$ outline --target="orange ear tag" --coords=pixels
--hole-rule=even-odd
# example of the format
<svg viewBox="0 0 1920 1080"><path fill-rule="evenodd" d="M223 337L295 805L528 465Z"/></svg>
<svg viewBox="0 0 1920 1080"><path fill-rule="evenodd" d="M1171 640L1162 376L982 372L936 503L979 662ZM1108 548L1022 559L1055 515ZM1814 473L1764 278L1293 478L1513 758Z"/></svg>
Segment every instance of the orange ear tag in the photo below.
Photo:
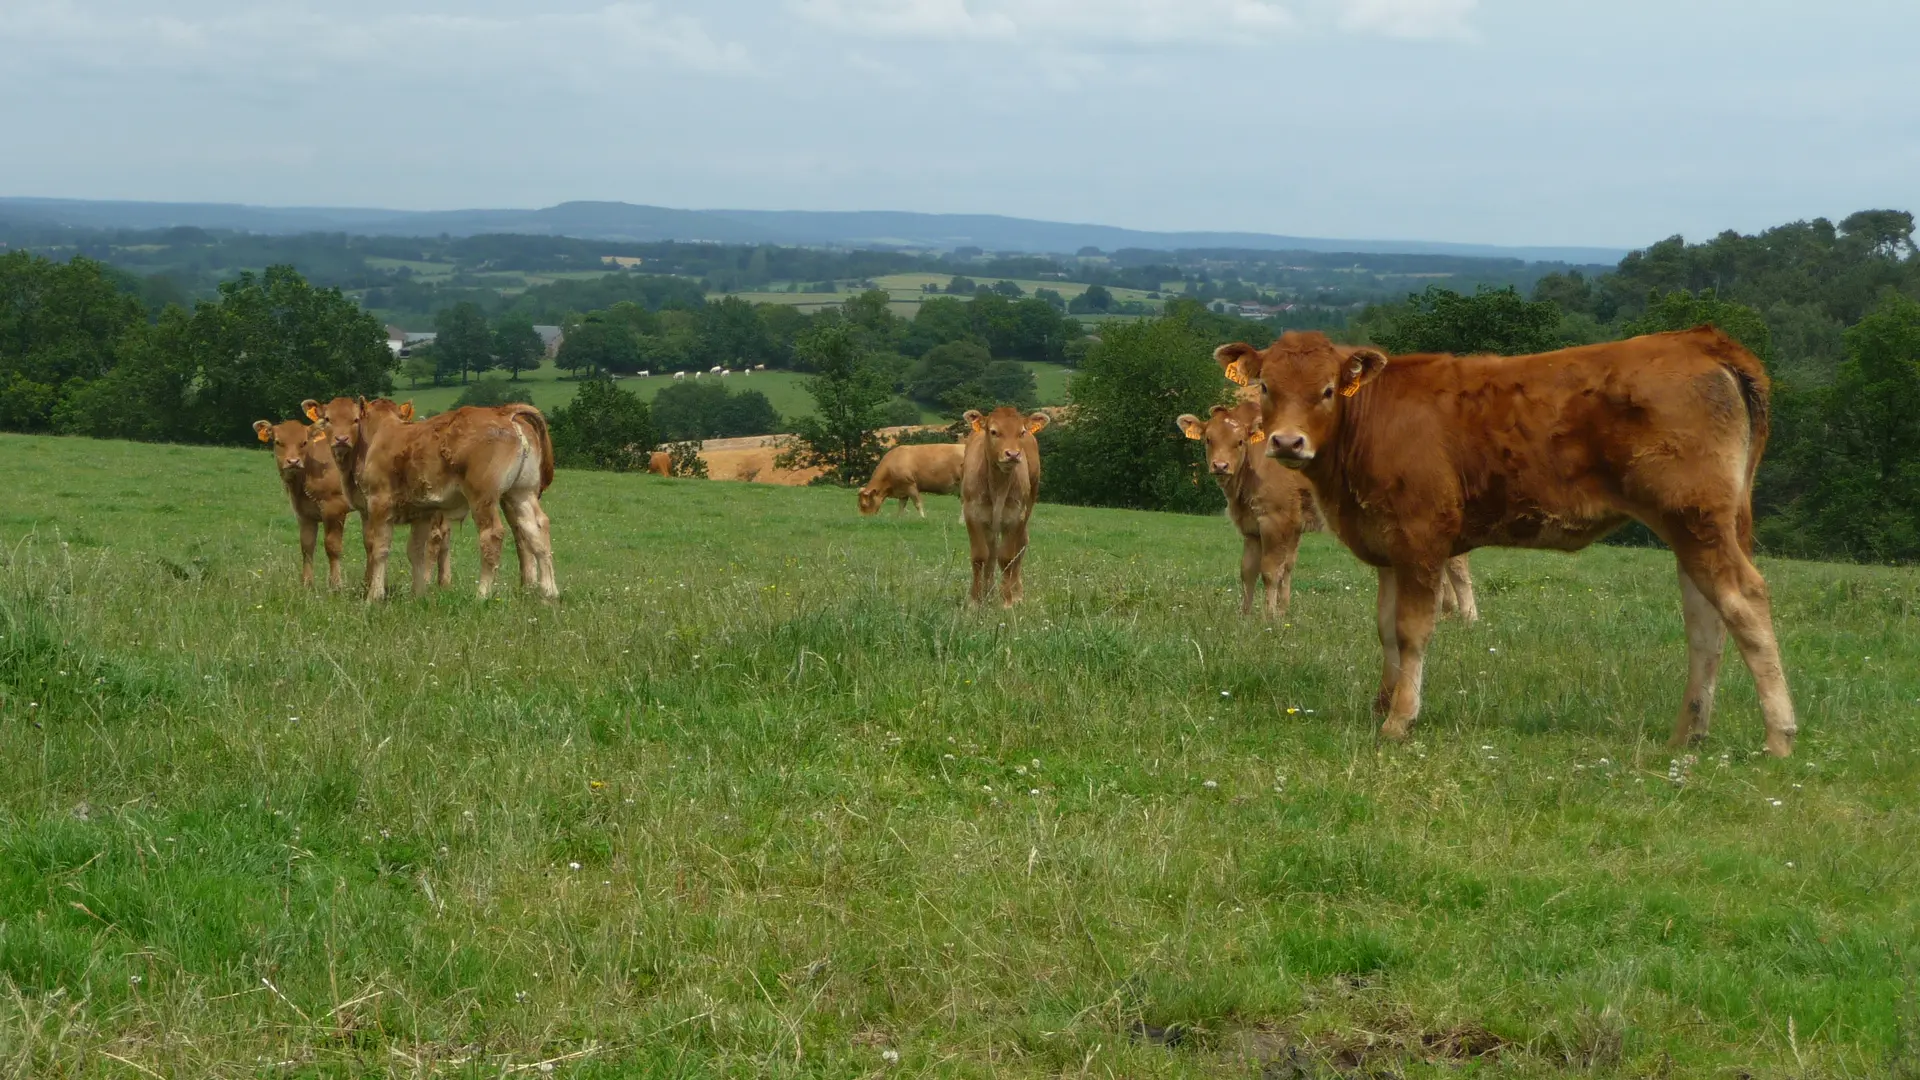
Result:
<svg viewBox="0 0 1920 1080"><path fill-rule="evenodd" d="M1351 398L1355 396L1360 389L1362 384L1357 381L1340 391L1343 397Z"/></svg>

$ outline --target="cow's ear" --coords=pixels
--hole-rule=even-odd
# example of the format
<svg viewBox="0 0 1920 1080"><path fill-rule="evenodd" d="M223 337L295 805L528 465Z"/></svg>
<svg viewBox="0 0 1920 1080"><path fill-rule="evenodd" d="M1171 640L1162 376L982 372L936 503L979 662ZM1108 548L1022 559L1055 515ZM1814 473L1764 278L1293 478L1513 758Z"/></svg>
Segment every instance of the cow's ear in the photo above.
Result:
<svg viewBox="0 0 1920 1080"><path fill-rule="evenodd" d="M301 409L304 415L312 422L318 422L321 418L320 414L321 408L319 403L314 399L305 399L301 404Z"/></svg>
<svg viewBox="0 0 1920 1080"><path fill-rule="evenodd" d="M263 443L268 443L272 441L272 426L270 422L265 420L256 420L253 425L258 440Z"/></svg>
<svg viewBox="0 0 1920 1080"><path fill-rule="evenodd" d="M1197 417L1191 414L1183 414L1176 419L1176 425L1186 438L1198 441L1204 439L1204 425Z"/></svg>
<svg viewBox="0 0 1920 1080"><path fill-rule="evenodd" d="M969 424L974 433L982 432L984 425L984 416L977 410L967 410L963 415L963 419Z"/></svg>
<svg viewBox="0 0 1920 1080"><path fill-rule="evenodd" d="M1265 441L1268 436L1266 432L1261 428L1257 426L1250 430L1247 436L1247 442L1251 444L1257 444Z"/></svg>
<svg viewBox="0 0 1920 1080"><path fill-rule="evenodd" d="M1244 387L1260 377L1261 353L1250 345L1243 342L1221 345L1214 353L1214 357L1229 380Z"/></svg>
<svg viewBox="0 0 1920 1080"><path fill-rule="evenodd" d="M410 400L399 406L399 414L403 421L410 421L414 415L414 408L413 404Z"/></svg>
<svg viewBox="0 0 1920 1080"><path fill-rule="evenodd" d="M1026 429L1029 434L1036 434L1045 428L1051 420L1044 412L1035 412L1026 418Z"/></svg>
<svg viewBox="0 0 1920 1080"><path fill-rule="evenodd" d="M1352 397L1365 385L1377 377L1389 363L1388 358L1385 354L1371 348L1360 348L1352 351L1345 357L1339 377L1342 396Z"/></svg>

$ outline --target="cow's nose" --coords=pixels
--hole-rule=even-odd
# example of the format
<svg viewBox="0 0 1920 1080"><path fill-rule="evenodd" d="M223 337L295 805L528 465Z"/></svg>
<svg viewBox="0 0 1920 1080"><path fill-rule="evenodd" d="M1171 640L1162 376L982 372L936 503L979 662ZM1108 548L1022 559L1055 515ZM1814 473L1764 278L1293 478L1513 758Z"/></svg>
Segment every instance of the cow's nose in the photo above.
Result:
<svg viewBox="0 0 1920 1080"><path fill-rule="evenodd" d="M1217 474L1224 474L1228 472L1230 468L1228 462L1220 460L1215 460L1211 462L1211 470Z"/></svg>
<svg viewBox="0 0 1920 1080"><path fill-rule="evenodd" d="M1010 461L1017 461L1023 456L1023 452L1018 449L1009 449L1004 452L1005 458Z"/></svg>

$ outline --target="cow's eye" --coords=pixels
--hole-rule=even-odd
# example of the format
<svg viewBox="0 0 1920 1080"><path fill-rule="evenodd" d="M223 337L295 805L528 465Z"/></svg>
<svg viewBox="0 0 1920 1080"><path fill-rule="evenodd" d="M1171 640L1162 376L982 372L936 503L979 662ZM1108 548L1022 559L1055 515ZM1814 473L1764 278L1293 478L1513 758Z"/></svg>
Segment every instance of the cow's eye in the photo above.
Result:
<svg viewBox="0 0 1920 1080"><path fill-rule="evenodd" d="M1323 400L1331 399L1334 394L1334 389L1330 386L1323 391Z"/></svg>

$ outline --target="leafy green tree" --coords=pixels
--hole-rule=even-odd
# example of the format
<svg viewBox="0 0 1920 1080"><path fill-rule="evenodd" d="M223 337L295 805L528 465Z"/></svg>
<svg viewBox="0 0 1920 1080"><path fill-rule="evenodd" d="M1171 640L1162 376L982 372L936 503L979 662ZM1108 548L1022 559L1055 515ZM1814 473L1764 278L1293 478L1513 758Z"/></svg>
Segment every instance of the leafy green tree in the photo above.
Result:
<svg viewBox="0 0 1920 1080"><path fill-rule="evenodd" d="M1384 333L1377 335L1374 341L1391 353L1431 353L1519 355L1549 351L1562 346L1558 331L1562 314L1552 302L1525 300L1511 287L1501 289L1479 288L1471 297L1437 286L1429 286L1423 293L1410 296L1407 306Z"/></svg>
<svg viewBox="0 0 1920 1080"><path fill-rule="evenodd" d="M1689 329L1710 323L1739 342L1771 368L1775 359L1771 329L1760 313L1749 306L1720 299L1714 290L1708 289L1696 294L1683 291L1671 292L1651 301L1642 315L1624 324L1622 329L1625 336Z"/></svg>
<svg viewBox="0 0 1920 1080"><path fill-rule="evenodd" d="M1115 306L1115 299L1109 290L1103 285L1095 284L1089 286L1084 292L1069 301L1068 308L1069 313L1103 313L1111 311Z"/></svg>
<svg viewBox="0 0 1920 1080"><path fill-rule="evenodd" d="M574 372L586 371L590 378L610 373L626 373L640 370L640 348L634 336L624 325L588 320L569 328L563 337L558 356L559 366Z"/></svg>
<svg viewBox="0 0 1920 1080"><path fill-rule="evenodd" d="M972 296L978 291L978 285L974 280L964 276L956 275L951 278L944 291L949 295L958 296Z"/></svg>
<svg viewBox="0 0 1920 1080"><path fill-rule="evenodd" d="M1054 289L1048 288L1037 288L1034 294L1034 298L1046 303L1057 311L1065 313L1067 302L1061 293Z"/></svg>
<svg viewBox="0 0 1920 1080"><path fill-rule="evenodd" d="M1231 400L1231 390L1211 356L1222 340L1190 316L1192 304L1167 317L1103 325L1101 342L1089 351L1069 387L1071 418L1042 431L1040 439L1047 480L1042 492L1050 500L1087 505L1193 512L1216 511L1223 505L1217 486L1194 472L1190 451L1172 421L1182 413L1205 414L1212 405Z"/></svg>
<svg viewBox="0 0 1920 1080"><path fill-rule="evenodd" d="M437 382L438 367L429 346L419 346L411 349L408 356L400 362L400 372L408 378L410 387L417 389L422 382Z"/></svg>
<svg viewBox="0 0 1920 1080"><path fill-rule="evenodd" d="M889 400L883 408L881 415L881 423L883 427L891 427L917 425L921 422L921 409L915 402L903 397L896 397Z"/></svg>
<svg viewBox="0 0 1920 1080"><path fill-rule="evenodd" d="M1025 296L1025 291L1016 283L1010 280L1002 280L995 283L992 287L992 291L997 294L1012 299L1017 299Z"/></svg>
<svg viewBox="0 0 1920 1080"><path fill-rule="evenodd" d="M669 475L676 477L706 479L709 475L707 463L701 456L702 442L698 440L683 440L667 443L665 448L669 455Z"/></svg>
<svg viewBox="0 0 1920 1080"><path fill-rule="evenodd" d="M561 467L617 471L643 471L657 439L648 405L636 395L618 387L604 375L583 380L572 402L549 415L550 431L554 443L556 464Z"/></svg>
<svg viewBox="0 0 1920 1080"><path fill-rule="evenodd" d="M105 375L116 365L124 337L145 321L141 301L120 291L107 267L83 256L61 263L20 250L0 255L0 430L43 431L53 426L56 409L74 392Z"/></svg>
<svg viewBox="0 0 1920 1080"><path fill-rule="evenodd" d="M1596 299L1592 284L1579 269L1574 269L1563 273L1556 271L1543 276L1535 285L1532 297L1533 301L1553 303L1566 313L1576 313L1589 314L1593 312Z"/></svg>
<svg viewBox="0 0 1920 1080"><path fill-rule="evenodd" d="M779 468L821 468L825 471L818 482L848 486L865 482L884 450L875 430L882 425L884 404L892 397L884 379L872 366L857 329L843 322L820 325L800 340L797 350L802 360L815 374L807 387L816 404L815 414L795 422L793 446L776 460Z"/></svg>
<svg viewBox="0 0 1920 1080"><path fill-rule="evenodd" d="M507 380L489 375L475 379L467 385L453 403L453 407L472 406L496 406L514 403L526 403L529 396L525 391Z"/></svg>
<svg viewBox="0 0 1920 1080"><path fill-rule="evenodd" d="M726 297L704 305L699 312L700 361L709 366L743 367L762 362L774 351L765 326L752 305L736 297Z"/></svg>
<svg viewBox="0 0 1920 1080"><path fill-rule="evenodd" d="M1038 402L1037 380L1031 371L1020 362L1009 360L993 360L983 371L979 380L979 400L996 404L1012 404L1024 410L1031 410Z"/></svg>
<svg viewBox="0 0 1920 1080"><path fill-rule="evenodd" d="M1818 431L1799 445L1810 480L1809 490L1762 534L1764 539L1793 553L1845 557L1880 562L1910 562L1920 558L1920 408L1920 302L1890 291L1876 308L1845 333L1848 356L1832 386L1817 394Z"/></svg>
<svg viewBox="0 0 1920 1080"><path fill-rule="evenodd" d="M910 356L921 356L936 346L967 340L977 340L984 344L984 337L977 333L970 304L951 297L936 297L924 301L901 339L901 351Z"/></svg>
<svg viewBox="0 0 1920 1080"><path fill-rule="evenodd" d="M502 318L493 327L492 353L495 366L510 373L512 379L517 380L521 372L537 369L544 359L545 345L531 321L522 316L511 315Z"/></svg>
<svg viewBox="0 0 1920 1080"><path fill-rule="evenodd" d="M910 378L908 393L913 399L931 405L945 405L949 394L959 387L977 385L993 358L984 346L967 339L933 347L922 357Z"/></svg>
<svg viewBox="0 0 1920 1080"><path fill-rule="evenodd" d="M699 440L771 434L779 431L781 422L778 414L765 394L754 390L731 391L718 380L678 382L661 390L652 403L653 419L661 438L669 440Z"/></svg>
<svg viewBox="0 0 1920 1080"><path fill-rule="evenodd" d="M442 377L448 377L457 372L461 382L465 383L469 372L483 371L493 366L493 335L488 326L485 314L476 303L462 302L441 311L435 318L436 336L434 340L434 352Z"/></svg>

